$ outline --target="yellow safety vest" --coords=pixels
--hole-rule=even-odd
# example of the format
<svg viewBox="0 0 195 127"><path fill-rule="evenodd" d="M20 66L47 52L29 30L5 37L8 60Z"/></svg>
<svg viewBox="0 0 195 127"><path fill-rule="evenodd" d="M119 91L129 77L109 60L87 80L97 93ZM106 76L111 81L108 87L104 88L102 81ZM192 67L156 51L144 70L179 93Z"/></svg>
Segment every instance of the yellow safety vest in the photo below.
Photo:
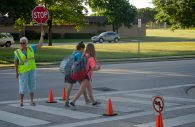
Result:
<svg viewBox="0 0 195 127"><path fill-rule="evenodd" d="M18 73L22 73L27 72L31 70L35 70L36 69L36 65L34 57L34 52L32 47L27 47L27 57L23 54L21 49L17 49L14 53L17 58L18 58L19 62L18 69Z"/></svg>

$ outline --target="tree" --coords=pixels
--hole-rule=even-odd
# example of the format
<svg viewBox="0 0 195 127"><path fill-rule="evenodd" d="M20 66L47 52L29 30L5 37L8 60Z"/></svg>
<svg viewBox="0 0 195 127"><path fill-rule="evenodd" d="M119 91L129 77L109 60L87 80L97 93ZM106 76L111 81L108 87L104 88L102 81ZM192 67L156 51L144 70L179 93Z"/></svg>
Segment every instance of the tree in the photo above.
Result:
<svg viewBox="0 0 195 127"><path fill-rule="evenodd" d="M48 29L49 46L52 46L52 25L53 23L60 24L68 24L75 25L75 28L80 28L84 23L84 17L83 10L87 10L86 9L82 4L82 0L37 0L37 3L46 7L49 11L49 19L47 23L49 28Z"/></svg>
<svg viewBox="0 0 195 127"><path fill-rule="evenodd" d="M168 20L171 24L172 22L172 27L173 29L180 28L185 28L194 27L195 25L195 1L193 0L153 0L153 4L154 4L158 13L156 17L160 22Z"/></svg>
<svg viewBox="0 0 195 127"><path fill-rule="evenodd" d="M19 18L24 18L26 20L31 18L31 13L32 9L36 6L35 0L0 0L0 12L2 15L6 15L7 13L8 17L10 17L14 18L14 20L18 19Z"/></svg>
<svg viewBox="0 0 195 127"><path fill-rule="evenodd" d="M138 9L138 13L137 17L142 19L142 21L146 23L151 22L155 22L155 16L157 13L157 11L153 8L146 7L148 8L144 8Z"/></svg>
<svg viewBox="0 0 195 127"><path fill-rule="evenodd" d="M25 23L28 21L29 23L31 19L31 13L32 9L36 6L35 0L8 0L10 1L6 0L0 0L0 12L4 17L4 15L8 15L9 18L13 18L14 22L15 20L14 28L18 30L20 33L20 35L24 33L21 32L23 31L25 27Z"/></svg>
<svg viewBox="0 0 195 127"><path fill-rule="evenodd" d="M14 28L20 32L20 37L22 33L22 36L24 36L22 32L24 32L25 25L25 21L24 18L17 18L19 19L15 20Z"/></svg>
<svg viewBox="0 0 195 127"><path fill-rule="evenodd" d="M136 16L137 12L135 6L131 5L128 0L88 0L88 3L91 8L93 12L96 12L96 15L102 16L106 16L110 25L111 23L113 27L113 31L118 31L119 27L120 27L124 24L127 28L131 27L134 20Z"/></svg>

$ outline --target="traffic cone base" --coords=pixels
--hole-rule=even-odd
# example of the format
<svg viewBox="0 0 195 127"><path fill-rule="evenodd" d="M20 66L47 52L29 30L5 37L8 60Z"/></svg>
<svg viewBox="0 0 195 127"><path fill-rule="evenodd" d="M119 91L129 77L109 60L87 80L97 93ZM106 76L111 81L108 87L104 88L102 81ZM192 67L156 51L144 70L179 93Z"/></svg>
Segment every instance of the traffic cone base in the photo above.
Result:
<svg viewBox="0 0 195 127"><path fill-rule="evenodd" d="M108 114L104 113L103 116L115 116L119 114L116 113Z"/></svg>
<svg viewBox="0 0 195 127"><path fill-rule="evenodd" d="M51 101L53 102L47 101L45 102L48 103L57 103L57 101Z"/></svg>

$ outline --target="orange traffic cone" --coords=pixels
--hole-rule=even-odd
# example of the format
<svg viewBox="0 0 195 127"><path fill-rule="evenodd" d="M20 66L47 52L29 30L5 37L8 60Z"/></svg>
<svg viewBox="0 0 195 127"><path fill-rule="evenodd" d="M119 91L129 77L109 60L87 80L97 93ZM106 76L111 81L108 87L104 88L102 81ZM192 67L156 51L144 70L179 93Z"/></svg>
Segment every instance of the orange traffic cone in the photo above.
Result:
<svg viewBox="0 0 195 127"><path fill-rule="evenodd" d="M53 92L51 88L50 90L47 103L56 103L58 102L54 101Z"/></svg>
<svg viewBox="0 0 195 127"><path fill-rule="evenodd" d="M117 113L113 113L112 104L110 97L108 100L107 108L107 112L102 115L107 116L113 116L117 115Z"/></svg>
<svg viewBox="0 0 195 127"><path fill-rule="evenodd" d="M163 127L163 125L162 114L160 112L159 114L156 118L156 127Z"/></svg>
<svg viewBox="0 0 195 127"><path fill-rule="evenodd" d="M62 93L62 100L64 100L65 102L66 98L66 90L64 86Z"/></svg>

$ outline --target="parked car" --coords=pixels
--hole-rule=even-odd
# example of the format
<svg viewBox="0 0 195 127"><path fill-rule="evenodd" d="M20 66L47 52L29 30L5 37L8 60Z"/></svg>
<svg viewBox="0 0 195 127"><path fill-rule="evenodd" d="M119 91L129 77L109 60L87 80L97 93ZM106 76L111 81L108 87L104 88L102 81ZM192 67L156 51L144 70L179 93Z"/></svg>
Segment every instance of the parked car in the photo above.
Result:
<svg viewBox="0 0 195 127"><path fill-rule="evenodd" d="M117 42L119 41L120 37L117 33L110 31L108 32L104 32L100 34L97 36L93 36L91 39L93 43L99 42L102 43L105 41L112 42L112 41Z"/></svg>
<svg viewBox="0 0 195 127"><path fill-rule="evenodd" d="M14 42L15 44L13 36L9 33L0 33L0 46L3 47L3 46L10 47Z"/></svg>

